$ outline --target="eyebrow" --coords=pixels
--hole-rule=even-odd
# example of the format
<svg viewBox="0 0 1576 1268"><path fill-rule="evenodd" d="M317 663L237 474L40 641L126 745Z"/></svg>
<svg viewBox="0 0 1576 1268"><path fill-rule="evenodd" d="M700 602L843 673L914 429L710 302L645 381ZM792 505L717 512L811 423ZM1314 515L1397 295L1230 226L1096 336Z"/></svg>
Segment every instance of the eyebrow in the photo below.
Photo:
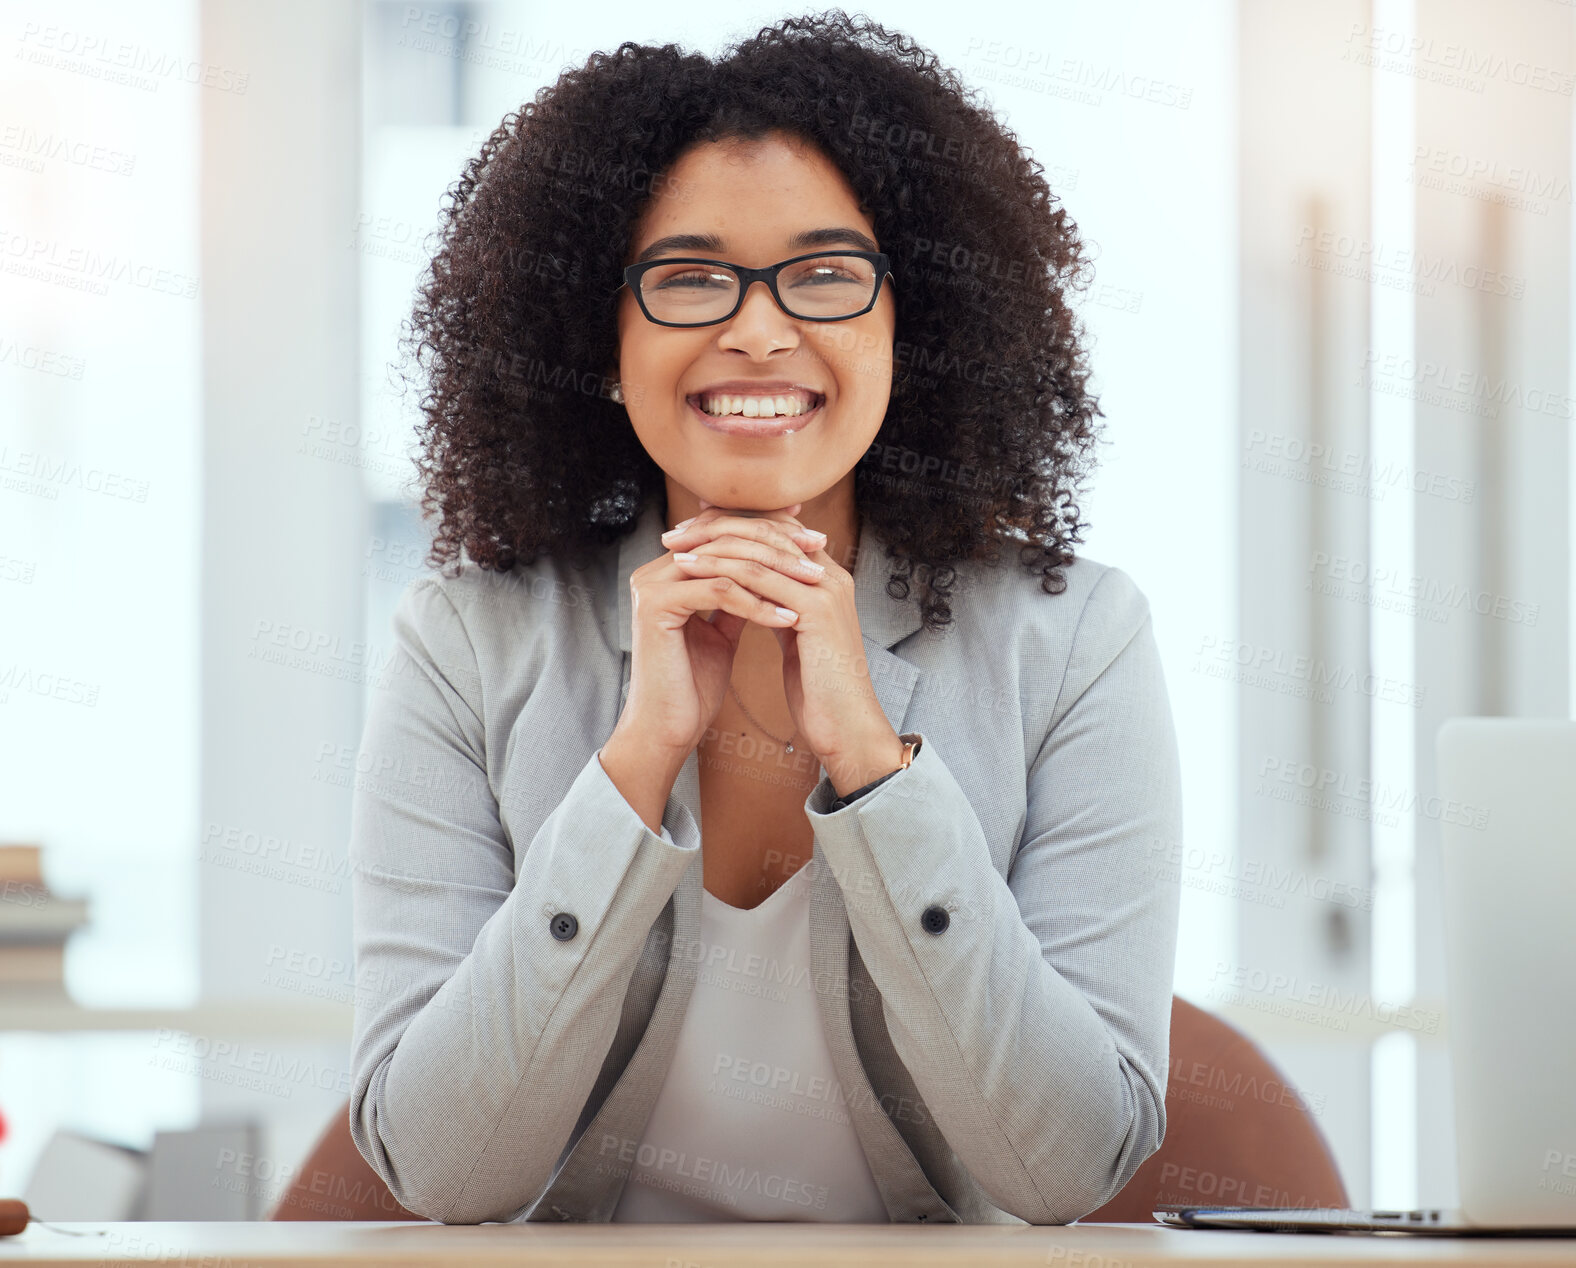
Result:
<svg viewBox="0 0 1576 1268"><path fill-rule="evenodd" d="M849 227L828 227L798 232L788 239L787 246L793 252L801 249L840 245L851 245L860 250L875 252L879 250L876 242L860 231ZM684 233L665 236L654 241L639 254L633 263L641 263L659 256L676 252L709 252L715 255L725 250L725 241L719 235L708 233Z"/></svg>

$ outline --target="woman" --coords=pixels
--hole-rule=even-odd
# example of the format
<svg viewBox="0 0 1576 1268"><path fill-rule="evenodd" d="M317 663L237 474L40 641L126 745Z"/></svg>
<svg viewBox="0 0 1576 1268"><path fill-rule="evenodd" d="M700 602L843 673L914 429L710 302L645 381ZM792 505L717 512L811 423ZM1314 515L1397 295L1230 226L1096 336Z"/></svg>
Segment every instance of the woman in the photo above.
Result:
<svg viewBox="0 0 1576 1268"><path fill-rule="evenodd" d="M407 1209L444 1222L548 1220L784 1220L1069 1223L1112 1197L1162 1141L1178 897L1179 762L1147 601L1121 570L1078 558L1074 488L1098 416L1067 291L1086 282L1076 230L1014 140L921 48L840 13L769 27L716 62L666 46L597 54L495 130L458 185L413 324L425 371L424 505L440 519L431 562L461 566L413 581L395 614L396 672L369 712L363 748L377 767L406 773L357 790L352 826L357 974L351 1125L356 1145Z"/></svg>

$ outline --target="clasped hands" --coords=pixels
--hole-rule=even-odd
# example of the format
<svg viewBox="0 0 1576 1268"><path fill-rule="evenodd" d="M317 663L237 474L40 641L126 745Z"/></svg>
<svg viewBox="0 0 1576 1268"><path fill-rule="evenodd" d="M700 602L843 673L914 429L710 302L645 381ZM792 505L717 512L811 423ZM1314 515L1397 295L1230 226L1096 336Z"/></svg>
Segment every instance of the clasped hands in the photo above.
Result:
<svg viewBox="0 0 1576 1268"><path fill-rule="evenodd" d="M770 627L781 648L784 690L797 735L823 764L839 797L900 767L904 745L882 711L868 673L852 575L826 552L824 535L813 533L791 514L801 503L769 512L737 513L701 500L701 513L663 534L662 540L686 574L696 577L725 576L761 597L798 615L790 626ZM759 527L762 518L784 525L805 555L789 557L777 546L777 532ZM822 569L818 574L803 566L805 558Z"/></svg>

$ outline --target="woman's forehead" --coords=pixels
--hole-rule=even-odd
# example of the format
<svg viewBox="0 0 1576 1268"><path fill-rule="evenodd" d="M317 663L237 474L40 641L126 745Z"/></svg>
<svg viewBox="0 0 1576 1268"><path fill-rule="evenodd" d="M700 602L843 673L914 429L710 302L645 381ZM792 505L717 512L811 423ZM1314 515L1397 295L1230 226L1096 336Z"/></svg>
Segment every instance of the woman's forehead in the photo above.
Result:
<svg viewBox="0 0 1576 1268"><path fill-rule="evenodd" d="M812 249L822 246L876 250L873 226L841 172L815 147L772 136L755 141L702 142L680 156L640 216L631 243L635 263L661 241L671 239L674 249L712 255L736 247Z"/></svg>

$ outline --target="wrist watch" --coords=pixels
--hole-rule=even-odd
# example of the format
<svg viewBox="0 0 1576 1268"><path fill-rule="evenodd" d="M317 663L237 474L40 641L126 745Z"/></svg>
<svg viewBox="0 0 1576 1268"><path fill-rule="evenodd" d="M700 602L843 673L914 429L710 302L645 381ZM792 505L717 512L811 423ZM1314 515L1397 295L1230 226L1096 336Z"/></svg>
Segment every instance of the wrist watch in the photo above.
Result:
<svg viewBox="0 0 1576 1268"><path fill-rule="evenodd" d="M899 737L904 743L904 750L898 770L892 771L853 791L845 797L835 798L827 813L832 813L842 809L911 765L914 755L919 752L923 742L921 734L915 733L902 733Z"/></svg>

